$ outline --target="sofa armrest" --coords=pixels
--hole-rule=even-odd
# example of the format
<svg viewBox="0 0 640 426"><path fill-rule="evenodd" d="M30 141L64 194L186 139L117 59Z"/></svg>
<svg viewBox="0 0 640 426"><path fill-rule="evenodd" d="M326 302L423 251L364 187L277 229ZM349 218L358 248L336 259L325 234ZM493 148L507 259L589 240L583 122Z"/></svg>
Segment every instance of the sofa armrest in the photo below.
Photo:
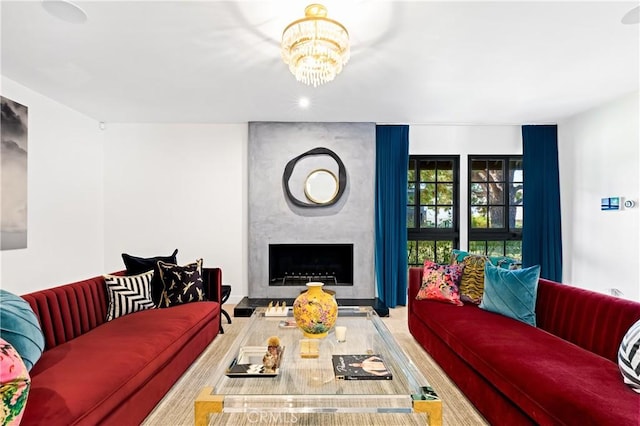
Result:
<svg viewBox="0 0 640 426"><path fill-rule="evenodd" d="M407 292L408 294L407 301L407 305L410 312L413 307L413 303L422 283L422 278L423 268L419 267L409 267L409 276Z"/></svg>
<svg viewBox="0 0 640 426"><path fill-rule="evenodd" d="M222 270L219 268L203 268L203 280L205 288L206 295L208 299L212 301L221 302Z"/></svg>

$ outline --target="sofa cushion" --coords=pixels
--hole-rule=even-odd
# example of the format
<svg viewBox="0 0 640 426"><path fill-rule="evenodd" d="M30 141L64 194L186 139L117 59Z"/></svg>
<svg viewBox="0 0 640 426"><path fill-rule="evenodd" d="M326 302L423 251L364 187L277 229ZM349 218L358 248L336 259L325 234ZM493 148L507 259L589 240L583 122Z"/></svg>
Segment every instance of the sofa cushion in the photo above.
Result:
<svg viewBox="0 0 640 426"><path fill-rule="evenodd" d="M623 378L624 383L630 386L635 392L640 393L640 319L633 324L622 340L618 354L618 365Z"/></svg>
<svg viewBox="0 0 640 426"><path fill-rule="evenodd" d="M460 282L460 297L463 302L478 304L481 302L484 289L484 274L485 264L488 260L487 256L477 255L468 255L460 262L455 262L463 265L464 267Z"/></svg>
<svg viewBox="0 0 640 426"><path fill-rule="evenodd" d="M157 263L160 261L173 264L177 264L177 257L178 249L175 249L171 255L167 256L158 256L146 258L138 257L123 253L122 256L126 270L128 275L137 275L152 270L154 271L154 276L151 282L152 296L154 302L158 307L163 287L160 278Z"/></svg>
<svg viewBox="0 0 640 426"><path fill-rule="evenodd" d="M162 262L158 262L158 266L161 279L163 286L163 290L159 306L164 308L186 303L197 301L201 301L206 300L202 275L202 259L198 259L196 262L183 266Z"/></svg>
<svg viewBox="0 0 640 426"><path fill-rule="evenodd" d="M534 326L536 325L535 311L538 281L540 273L540 266L538 265L523 269L513 270L508 270L497 267L487 262L485 266L485 283L483 296L479 308L501 314Z"/></svg>
<svg viewBox="0 0 640 426"><path fill-rule="evenodd" d="M2 289L0 289L0 337L12 345L15 350L19 353L29 371L40 358L45 346L44 337L38 319L32 309L28 302L19 296Z"/></svg>
<svg viewBox="0 0 640 426"><path fill-rule="evenodd" d="M514 258L509 257L505 256L485 256L493 265L505 269L519 269L522 265L520 261ZM453 248L450 261L451 264L460 263L468 256L484 256L482 255L474 254L464 251Z"/></svg>
<svg viewBox="0 0 640 426"><path fill-rule="evenodd" d="M28 406L38 407L37 411L27 409L23 421L27 424L50 424L55 418L55 424L83 424L82 419L106 419L150 380L158 375L191 340L197 338L208 327L217 331L218 323L213 321L219 314L219 305L214 302L200 302L164 309L146 310L127 315L97 327L91 331L45 352L40 361L31 372L32 384Z"/></svg>
<svg viewBox="0 0 640 426"><path fill-rule="evenodd" d="M496 266L505 269L519 269L522 263L516 259L504 256L489 256L478 254L473 254L453 248L450 261L451 264L464 264L464 270L460 282L460 295L462 302L469 303L480 304L482 298L484 287L484 277L485 275L484 268L487 261Z"/></svg>
<svg viewBox="0 0 640 426"><path fill-rule="evenodd" d="M621 385L620 375L616 364L542 330L504 316L483 310L474 305L466 305L460 308L430 301L415 301L413 311L424 324L429 327L463 360L488 382L527 413L539 424L576 424L587 425L610 424L636 424L640 398L629 398L629 394L636 395L627 387ZM616 401L616 410L611 410L611 401Z"/></svg>
<svg viewBox="0 0 640 426"><path fill-rule="evenodd" d="M149 271L139 275L127 276L104 275L108 298L108 309L106 321L110 321L116 318L139 311L156 308L152 300L150 283L154 273L153 271Z"/></svg>
<svg viewBox="0 0 640 426"><path fill-rule="evenodd" d="M11 426L20 424L26 404L30 386L30 378L25 364L22 359L12 345L0 338L0 419L3 425Z"/></svg>
<svg viewBox="0 0 640 426"><path fill-rule="evenodd" d="M442 265L426 260L424 263L424 269L421 287L416 296L417 300L429 299L449 303L460 306L462 305L459 294L459 284L464 266L459 264L451 265Z"/></svg>

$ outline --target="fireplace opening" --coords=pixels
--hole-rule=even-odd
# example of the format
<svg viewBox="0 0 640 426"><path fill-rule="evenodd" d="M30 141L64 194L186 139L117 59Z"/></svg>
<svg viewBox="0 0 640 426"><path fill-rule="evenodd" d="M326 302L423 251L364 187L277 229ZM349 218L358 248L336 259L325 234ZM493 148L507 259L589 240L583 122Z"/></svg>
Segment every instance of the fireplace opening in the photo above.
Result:
<svg viewBox="0 0 640 426"><path fill-rule="evenodd" d="M353 286L353 244L269 244L269 286L297 286L304 285L308 282L317 281L322 282L326 285Z"/></svg>

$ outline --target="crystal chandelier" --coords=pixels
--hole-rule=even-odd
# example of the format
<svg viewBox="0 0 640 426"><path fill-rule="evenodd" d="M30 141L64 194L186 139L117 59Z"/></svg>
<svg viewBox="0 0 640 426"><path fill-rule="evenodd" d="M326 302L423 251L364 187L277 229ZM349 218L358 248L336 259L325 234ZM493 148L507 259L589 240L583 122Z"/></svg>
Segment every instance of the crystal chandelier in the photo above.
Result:
<svg viewBox="0 0 640 426"><path fill-rule="evenodd" d="M344 26L338 22L327 18L327 8L320 4L311 4L305 8L305 17L290 23L283 31L281 47L282 58L298 81L315 87L333 80L350 58L349 37L348 32Z"/></svg>

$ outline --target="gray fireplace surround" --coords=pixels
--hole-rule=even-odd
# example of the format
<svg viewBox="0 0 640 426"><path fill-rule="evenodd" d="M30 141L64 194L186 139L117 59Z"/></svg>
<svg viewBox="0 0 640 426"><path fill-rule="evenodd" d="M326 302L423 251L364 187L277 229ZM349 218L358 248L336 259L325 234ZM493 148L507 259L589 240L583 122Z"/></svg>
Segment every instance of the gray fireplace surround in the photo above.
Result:
<svg viewBox="0 0 640 426"><path fill-rule="evenodd" d="M249 126L248 149L248 293L248 300L266 301L292 300L306 288L302 281L297 285L270 285L269 256L270 246L296 244L317 245L330 244L353 246L353 282L331 287L331 282L327 279L326 287L335 290L337 301L376 300L374 265L374 205L375 183L375 123L316 123L250 122ZM335 204L314 208L299 207L290 202L283 187L283 173L288 162L306 152L319 147L328 148L342 160L347 176L347 184L342 196ZM320 156L308 156L299 161L289 180L290 188L296 197L302 199L304 181L311 171L321 168L330 170L337 176L337 165L333 159Z"/></svg>

